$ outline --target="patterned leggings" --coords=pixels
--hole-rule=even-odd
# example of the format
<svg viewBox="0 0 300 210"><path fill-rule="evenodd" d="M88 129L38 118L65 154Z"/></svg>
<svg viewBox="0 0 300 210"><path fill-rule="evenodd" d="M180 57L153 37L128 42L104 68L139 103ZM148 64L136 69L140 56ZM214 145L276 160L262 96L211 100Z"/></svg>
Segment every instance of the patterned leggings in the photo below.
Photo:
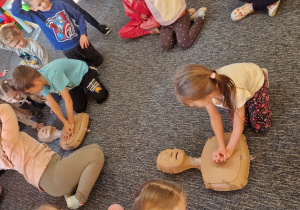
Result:
<svg viewBox="0 0 300 210"><path fill-rule="evenodd" d="M160 35L160 42L163 49L167 50L171 50L175 44L177 38L177 42L180 48L184 49L188 49L195 41L198 36L203 25L204 19L205 18L201 17L196 18L194 23L191 27L190 13L186 10L184 15L178 19L172 24L167 26L161 26Z"/></svg>
<svg viewBox="0 0 300 210"><path fill-rule="evenodd" d="M254 128L256 132L263 132L268 130L271 125L271 118L272 114L271 109L271 105L269 100L269 96L267 82L267 78L264 72L264 83L262 87L255 93L253 97L246 102L244 126L245 129L248 125L250 120L250 125ZM229 110L227 112L229 116L230 119L232 120L231 114Z"/></svg>

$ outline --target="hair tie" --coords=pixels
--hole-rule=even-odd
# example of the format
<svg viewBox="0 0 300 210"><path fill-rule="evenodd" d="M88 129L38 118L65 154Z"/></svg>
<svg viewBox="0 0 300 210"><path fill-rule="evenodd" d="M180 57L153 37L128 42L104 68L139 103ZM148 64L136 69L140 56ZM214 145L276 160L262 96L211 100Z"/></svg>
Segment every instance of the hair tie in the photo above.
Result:
<svg viewBox="0 0 300 210"><path fill-rule="evenodd" d="M216 73L217 72L212 72L212 74L210 76L211 79L215 79Z"/></svg>
<svg viewBox="0 0 300 210"><path fill-rule="evenodd" d="M3 80L5 81L3 82L7 84L8 83L7 80Z"/></svg>

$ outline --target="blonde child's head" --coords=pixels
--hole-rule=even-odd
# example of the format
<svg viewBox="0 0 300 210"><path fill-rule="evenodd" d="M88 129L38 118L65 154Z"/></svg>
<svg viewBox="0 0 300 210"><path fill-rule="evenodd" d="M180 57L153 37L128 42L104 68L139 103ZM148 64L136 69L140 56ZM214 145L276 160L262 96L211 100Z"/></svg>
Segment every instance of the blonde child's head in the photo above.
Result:
<svg viewBox="0 0 300 210"><path fill-rule="evenodd" d="M25 4L26 3L29 6L31 10L36 11L49 11L51 9L52 5L49 0L23 0Z"/></svg>
<svg viewBox="0 0 300 210"><path fill-rule="evenodd" d="M44 85L41 80L42 75L34 68L29 66L21 65L15 68L12 74L12 85L15 89L23 92L34 93L40 92L43 88L43 84Z"/></svg>
<svg viewBox="0 0 300 210"><path fill-rule="evenodd" d="M10 46L11 47L19 49L20 48L24 48L27 46L28 40L23 37L21 32L16 30L14 23L6 23L8 24L3 24L0 29L0 40L5 44Z"/></svg>
<svg viewBox="0 0 300 210"><path fill-rule="evenodd" d="M176 185L166 181L158 180L153 180L145 183L138 192L135 197L134 205L132 210L151 210L149 209L158 210L166 209L171 210L185 210L186 208L185 196L185 192L180 188Z"/></svg>
<svg viewBox="0 0 300 210"><path fill-rule="evenodd" d="M206 103L211 102L211 98L219 92L224 98L223 105L227 107L231 110L234 110L235 105L234 107L235 86L234 82L228 77L224 75L218 74L214 71L205 66L201 65L190 64L182 67L178 70L173 78L175 89L175 94L178 100L182 103L187 106L193 102L201 100Z"/></svg>

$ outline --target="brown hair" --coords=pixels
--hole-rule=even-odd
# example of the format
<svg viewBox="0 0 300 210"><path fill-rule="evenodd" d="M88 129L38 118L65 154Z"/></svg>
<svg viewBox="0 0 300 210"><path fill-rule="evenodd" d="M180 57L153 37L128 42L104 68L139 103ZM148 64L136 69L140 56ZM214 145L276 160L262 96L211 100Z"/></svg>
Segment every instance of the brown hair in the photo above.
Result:
<svg viewBox="0 0 300 210"><path fill-rule="evenodd" d="M15 37L20 36L20 35L16 29L15 30L14 25L9 24L5 24L1 27L0 34L0 39L3 43L7 45L11 44L11 43Z"/></svg>
<svg viewBox="0 0 300 210"><path fill-rule="evenodd" d="M219 74L205 66L192 64L190 65L186 65L180 68L177 72L173 79L175 87L175 93L178 100L182 103L187 106L186 101L189 100L200 100L204 98L215 91L215 90L219 89L220 93L224 96L223 106L228 107L232 112L235 109L234 100L236 89L234 82L228 77L224 75ZM215 77L214 79L210 77L214 72L216 73Z"/></svg>
<svg viewBox="0 0 300 210"><path fill-rule="evenodd" d="M29 66L21 65L15 68L12 74L12 85L16 90L23 91L27 90L33 87L34 87L33 81L41 77L41 74L34 68Z"/></svg>
<svg viewBox="0 0 300 210"><path fill-rule="evenodd" d="M180 188L176 185L166 181L158 180L153 180L145 183L137 193L135 197L134 206L133 205L133 210L137 210L164 209L174 209L179 202L180 198L183 195L185 198L185 192Z"/></svg>
<svg viewBox="0 0 300 210"><path fill-rule="evenodd" d="M0 83L0 104L10 104L10 105L16 113L20 113L19 114L31 117L32 116L30 112L17 106L13 103L9 103L1 99L7 95L9 91L13 90L16 91L12 86L12 84L11 80L1 80ZM39 93L31 94L23 93L33 100L39 103L45 103L46 101L46 99Z"/></svg>

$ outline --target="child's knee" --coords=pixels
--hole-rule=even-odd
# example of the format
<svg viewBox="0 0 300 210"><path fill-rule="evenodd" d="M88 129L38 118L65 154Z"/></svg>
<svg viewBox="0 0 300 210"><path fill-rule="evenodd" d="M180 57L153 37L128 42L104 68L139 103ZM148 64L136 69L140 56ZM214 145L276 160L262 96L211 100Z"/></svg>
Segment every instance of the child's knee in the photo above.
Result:
<svg viewBox="0 0 300 210"><path fill-rule="evenodd" d="M169 43L165 42L161 42L161 46L163 49L168 51L172 49L173 47L173 45Z"/></svg>

